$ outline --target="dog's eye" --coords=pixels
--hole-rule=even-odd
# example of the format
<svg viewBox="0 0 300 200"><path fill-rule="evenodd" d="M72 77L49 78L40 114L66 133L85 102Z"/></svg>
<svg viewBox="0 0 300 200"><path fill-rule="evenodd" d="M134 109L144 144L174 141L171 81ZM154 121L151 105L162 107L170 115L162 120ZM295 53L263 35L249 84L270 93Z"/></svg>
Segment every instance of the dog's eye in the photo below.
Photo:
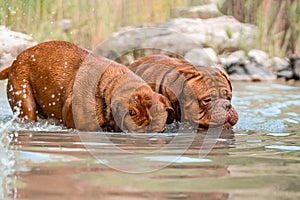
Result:
<svg viewBox="0 0 300 200"><path fill-rule="evenodd" d="M208 98L203 100L203 104L206 105L210 103L211 102L211 98Z"/></svg>
<svg viewBox="0 0 300 200"><path fill-rule="evenodd" d="M131 116L135 116L136 114L134 110L129 110L129 115Z"/></svg>

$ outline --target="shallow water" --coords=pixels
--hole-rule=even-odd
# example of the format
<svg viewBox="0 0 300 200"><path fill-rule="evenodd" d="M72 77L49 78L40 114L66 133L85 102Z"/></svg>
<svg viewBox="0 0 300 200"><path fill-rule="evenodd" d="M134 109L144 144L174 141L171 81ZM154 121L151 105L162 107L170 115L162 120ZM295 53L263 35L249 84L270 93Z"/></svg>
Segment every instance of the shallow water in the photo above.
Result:
<svg viewBox="0 0 300 200"><path fill-rule="evenodd" d="M300 199L300 85L290 86L274 83L249 83L235 82L233 104L239 113L240 119L232 132L222 133L216 140L214 132L210 132L211 138L207 137L203 134L188 134L172 133L139 135L103 133L85 133L66 129L48 120L40 121L36 123L21 123L13 119L5 97L5 83L0 81L0 121L1 129L0 154L1 158L0 167L0 199Z"/></svg>

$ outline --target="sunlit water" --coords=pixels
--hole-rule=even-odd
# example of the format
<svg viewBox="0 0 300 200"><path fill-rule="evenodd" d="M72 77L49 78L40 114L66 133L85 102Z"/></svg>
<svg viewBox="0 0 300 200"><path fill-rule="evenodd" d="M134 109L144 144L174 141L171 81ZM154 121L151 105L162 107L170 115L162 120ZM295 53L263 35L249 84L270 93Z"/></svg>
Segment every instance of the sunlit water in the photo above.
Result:
<svg viewBox="0 0 300 200"><path fill-rule="evenodd" d="M5 82L0 82L0 124L1 128L0 155L0 199L300 199L300 85L290 86L274 83L234 83L234 93L233 104L239 113L240 119L232 133L224 133L218 138L212 138L214 147L207 156L198 156L208 138L202 134L187 134L178 142L168 148L165 147L179 137L176 133L140 135L102 133L84 133L66 129L48 120L40 121L36 123L23 123L13 120L5 95ZM187 149L185 145L192 141Z"/></svg>

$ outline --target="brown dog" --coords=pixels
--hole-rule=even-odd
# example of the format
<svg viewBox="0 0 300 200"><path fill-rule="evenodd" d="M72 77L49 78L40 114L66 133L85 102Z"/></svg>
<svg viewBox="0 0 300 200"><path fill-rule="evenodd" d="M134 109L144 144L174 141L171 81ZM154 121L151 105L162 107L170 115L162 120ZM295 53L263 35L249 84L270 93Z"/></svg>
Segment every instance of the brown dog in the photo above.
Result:
<svg viewBox="0 0 300 200"><path fill-rule="evenodd" d="M8 78L7 93L9 102L11 107L14 112L19 112L19 117L31 120L37 120L37 117L50 118L54 118L60 120L65 125L70 128L77 128L92 131L98 130L109 131L152 132L162 132L168 115L168 111L172 111L167 99L158 93L154 93L150 87L139 77L133 73L126 67L113 61L94 55L88 51L80 48L72 43L60 41L49 41L35 46L28 49L19 54L9 70L5 70L0 73L1 78ZM90 83L95 85L87 85Z"/></svg>
<svg viewBox="0 0 300 200"><path fill-rule="evenodd" d="M162 94L168 98L175 112L175 116L169 116L168 122L173 120L182 121L188 121L195 125L200 130L204 130L210 127L221 127L224 129L229 129L238 121L238 115L234 108L231 106L232 90L231 84L226 74L217 68L195 66L186 61L161 55L153 55L138 59L128 67L140 76L151 86L153 90Z"/></svg>

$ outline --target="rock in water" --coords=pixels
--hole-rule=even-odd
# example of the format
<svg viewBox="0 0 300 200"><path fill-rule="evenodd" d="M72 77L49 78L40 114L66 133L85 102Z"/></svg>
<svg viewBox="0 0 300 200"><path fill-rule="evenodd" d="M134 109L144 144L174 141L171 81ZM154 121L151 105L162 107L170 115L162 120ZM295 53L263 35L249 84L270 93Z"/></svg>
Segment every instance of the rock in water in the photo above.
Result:
<svg viewBox="0 0 300 200"><path fill-rule="evenodd" d="M138 26L126 27L115 33L114 33L112 37L100 46L97 47L95 51L101 55L113 59L115 55L121 55L128 52L125 50L139 49L141 48L154 47L158 49L163 49L183 56L192 49L196 48L211 47L217 50L217 53L222 52L228 49L238 49L241 41L246 45L251 46L257 33L257 28L253 25L241 23L232 17L228 16L223 16L219 17L206 19L201 19L177 18L164 23L154 24L145 24Z"/></svg>
<svg viewBox="0 0 300 200"><path fill-rule="evenodd" d="M32 38L31 36L18 32L11 31L11 30L4 26L0 26L0 71L5 68L11 65L14 59L19 53L27 48L37 44Z"/></svg>
<svg viewBox="0 0 300 200"><path fill-rule="evenodd" d="M219 60L217 55L213 49L211 48L194 48L186 53L184 57L185 59L193 64L203 66L213 66L219 63Z"/></svg>
<svg viewBox="0 0 300 200"><path fill-rule="evenodd" d="M298 80L300 79L300 54L296 55L293 55L290 59L290 63L293 73L294 78Z"/></svg>

